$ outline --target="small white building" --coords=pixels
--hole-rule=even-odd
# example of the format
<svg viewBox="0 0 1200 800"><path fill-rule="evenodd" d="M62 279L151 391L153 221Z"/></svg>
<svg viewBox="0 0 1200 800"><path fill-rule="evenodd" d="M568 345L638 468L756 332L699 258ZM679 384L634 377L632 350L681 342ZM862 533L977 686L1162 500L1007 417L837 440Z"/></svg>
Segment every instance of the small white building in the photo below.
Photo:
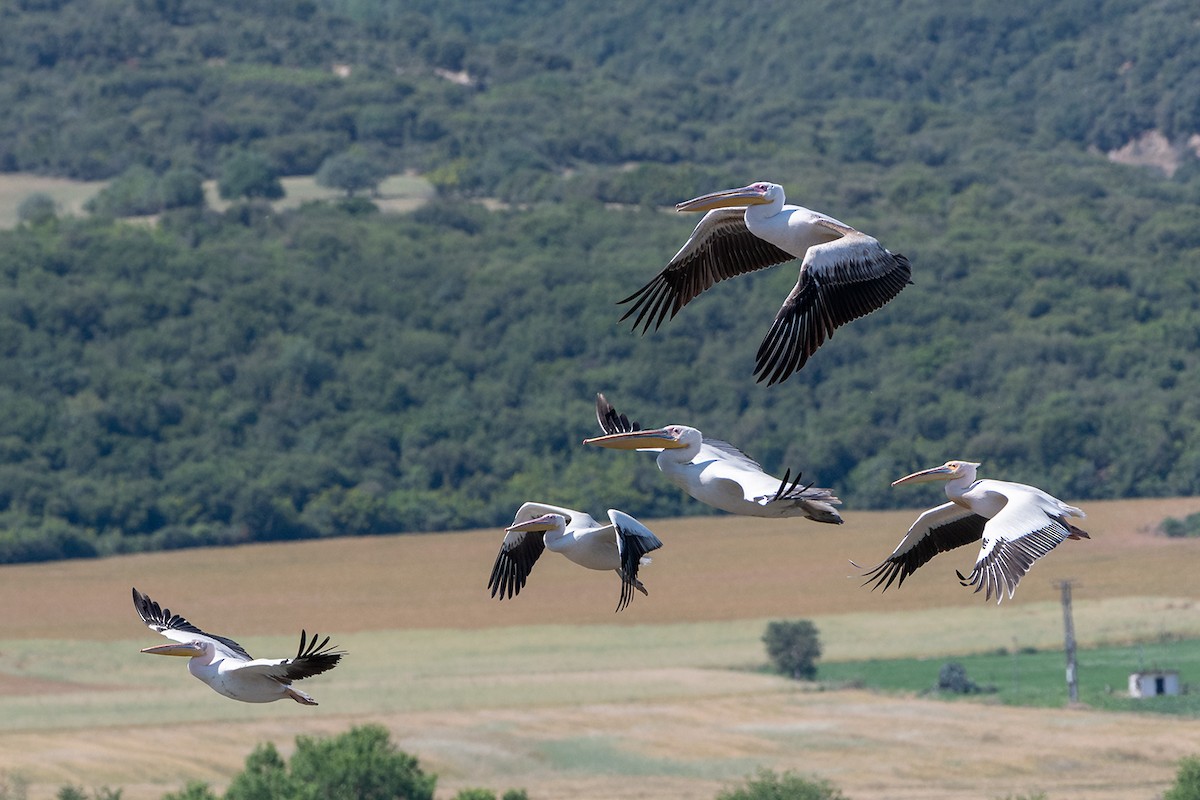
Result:
<svg viewBox="0 0 1200 800"><path fill-rule="evenodd" d="M1128 684L1130 697L1141 698L1165 695L1180 695L1181 687L1178 670L1155 670L1130 673Z"/></svg>

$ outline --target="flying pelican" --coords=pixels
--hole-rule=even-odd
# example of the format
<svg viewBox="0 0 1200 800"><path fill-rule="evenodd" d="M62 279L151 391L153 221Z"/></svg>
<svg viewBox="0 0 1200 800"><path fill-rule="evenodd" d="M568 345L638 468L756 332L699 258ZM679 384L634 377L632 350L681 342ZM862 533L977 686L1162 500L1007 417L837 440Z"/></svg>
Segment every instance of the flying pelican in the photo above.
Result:
<svg viewBox="0 0 1200 800"><path fill-rule="evenodd" d="M909 260L883 248L877 240L829 216L795 205L786 205L783 187L775 183L757 182L745 187L707 194L676 205L679 212L707 212L684 245L659 274L620 304L633 303L621 320L636 314L634 329L642 324L642 333L676 315L688 302L720 281L801 257L798 282L783 304L757 352L754 374L772 385L785 379L803 367L808 359L838 327L884 306L912 281Z"/></svg>
<svg viewBox="0 0 1200 800"><path fill-rule="evenodd" d="M1000 603L1006 590L1010 600L1019 582L1035 561L1066 539L1090 538L1088 533L1073 525L1068 519L1086 517L1081 509L1068 505L1038 488L1014 482L975 478L979 463L951 459L941 466L917 472L894 481L892 486L946 479L945 491L950 501L920 514L889 558L865 573L868 582L886 590L898 578L898 586L917 569L938 554L982 539L982 545L973 569L967 577L956 571L961 584L984 590L988 601L994 590Z"/></svg>
<svg viewBox="0 0 1200 800"><path fill-rule="evenodd" d="M318 644L319 633L308 640L303 630L297 655L289 659L253 659L236 641L220 636L206 633L181 616L161 607L158 603L133 588L132 593L134 605L145 624L152 630L172 639L172 643L144 648L141 652L150 654L189 657L188 671L220 694L242 702L263 703L288 698L305 705L318 705L316 700L292 686L292 681L317 675L333 668L345 653L327 648L329 636Z"/></svg>
<svg viewBox="0 0 1200 800"><path fill-rule="evenodd" d="M603 394L596 394L596 416L605 436L585 439L583 443L614 449L658 451L657 465L666 478L696 499L711 506L737 515L776 518L802 516L818 522L841 524L843 520L833 506L842 503L830 490L800 485L801 472L792 481L789 468L782 480L767 475L760 465L735 447L723 441L704 437L698 429L682 425L671 425L655 429L642 429L623 414L619 414Z"/></svg>
<svg viewBox="0 0 1200 800"><path fill-rule="evenodd" d="M646 554L661 547L662 543L651 531L631 516L615 509L607 510L611 525L603 525L587 514L567 508L526 501L520 508L506 532L488 582L492 597L511 598L520 592L537 560L545 549L560 553L576 564L595 570L614 570L621 578L621 591L616 611L620 611L630 603L634 589L649 594L637 577L639 566L650 562Z"/></svg>

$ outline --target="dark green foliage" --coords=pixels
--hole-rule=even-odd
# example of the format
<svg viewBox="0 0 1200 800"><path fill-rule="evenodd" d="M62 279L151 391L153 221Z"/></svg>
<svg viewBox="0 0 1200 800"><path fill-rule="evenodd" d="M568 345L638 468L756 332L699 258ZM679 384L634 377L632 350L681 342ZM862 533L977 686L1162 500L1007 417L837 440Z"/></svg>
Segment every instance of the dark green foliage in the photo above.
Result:
<svg viewBox="0 0 1200 800"><path fill-rule="evenodd" d="M277 796L277 800L418 800L432 800L437 776L422 773L416 758L400 751L391 743L386 729L377 725L367 725L353 728L341 736L325 739L298 737L296 750L289 763L291 777L297 787L296 794Z"/></svg>
<svg viewBox="0 0 1200 800"><path fill-rule="evenodd" d="M791 621L770 621L762 638L772 663L781 672L798 680L813 680L817 673L816 661L821 656L821 647L816 626L810 620L795 620Z"/></svg>
<svg viewBox="0 0 1200 800"><path fill-rule="evenodd" d="M345 191L348 197L353 196L357 191L370 190L373 194L386 176L386 169L379 161L362 152L353 150L331 156L323 161L315 176L316 184Z"/></svg>
<svg viewBox="0 0 1200 800"><path fill-rule="evenodd" d="M17 217L20 222L32 224L43 224L56 218L58 211L57 204L53 197L45 193L36 192L27 196L22 200L17 209Z"/></svg>
<svg viewBox="0 0 1200 800"><path fill-rule="evenodd" d="M174 792L163 795L162 800L219 800L219 797L205 783L197 781L190 781L184 788L178 792Z"/></svg>
<svg viewBox="0 0 1200 800"><path fill-rule="evenodd" d="M771 770L761 769L755 777L749 779L740 787L723 791L716 796L716 800L845 800L845 795L831 783L822 779L806 778L789 771L779 775Z"/></svg>
<svg viewBox="0 0 1200 800"><path fill-rule="evenodd" d="M482 11L459 0L405 6L334 0L297 10L263 2L138 4L78 0L0 17L0 169L111 177L112 215L174 203L154 231L72 219L0 233L0 559L29 560L245 541L499 525L526 499L657 516L709 512L660 479L648 457L584 449L596 390L647 423L687 423L734 442L778 475L787 467L838 493L846 510L940 503L938 487L892 490L891 479L955 456L983 461L982 475L1032 483L1068 500L1200 494L1200 339L1197 334L1200 168L1187 161L1174 178L1114 164L1086 149L1159 125L1171 135L1200 129L1189 99L1200 82L1190 19L1179 7L1109 1L1080 14L1067 1L1015 9L979 2L908 7L817 35L808 21L839 6L671 6L635 15L584 2L504 4ZM659 213L656 206L760 177L782 181L792 197L864 229L912 260L914 283L884 309L838 330L801 373L771 390L751 383L754 350L795 279L795 263L721 284L644 338L616 325L616 301L648 281L685 238L696 221ZM443 196L408 217L383 216L365 199L277 214L262 203L238 203L223 215L194 206L197 164L236 198L277 194L280 174L313 173L328 157L354 148L435 178ZM530 204L497 213L463 201L471 194ZM1182 47L1165 51L1152 31L1167 31Z"/></svg>
<svg viewBox="0 0 1200 800"><path fill-rule="evenodd" d="M1175 538L1200 536L1200 513L1189 515L1183 518L1166 518L1161 524L1162 532L1169 537Z"/></svg>
<svg viewBox="0 0 1200 800"><path fill-rule="evenodd" d="M1200 757L1190 756L1181 759L1174 783L1162 796L1162 800L1200 800Z"/></svg>
<svg viewBox="0 0 1200 800"><path fill-rule="evenodd" d="M268 742L257 746L253 752L247 757L243 771L234 776L224 796L224 800L280 800L296 797L298 790L295 779L289 772L286 764L273 744Z"/></svg>
<svg viewBox="0 0 1200 800"><path fill-rule="evenodd" d="M56 794L56 800L120 800L123 790L104 787L93 791L89 794L84 788L67 785L61 787Z"/></svg>
<svg viewBox="0 0 1200 800"><path fill-rule="evenodd" d="M948 662L940 668L937 680L933 687L935 691L959 694L976 694L987 690L968 677L966 668L960 663L954 662Z"/></svg>
<svg viewBox="0 0 1200 800"><path fill-rule="evenodd" d="M249 151L239 151L227 159L222 166L218 183L218 192L221 197L227 199L250 198L277 199L285 194L276 169L268 158L260 153Z"/></svg>
<svg viewBox="0 0 1200 800"><path fill-rule="evenodd" d="M415 758L394 748L385 729L377 724L353 727L339 736L321 739L301 736L296 739L296 750L286 764L271 743L261 744L247 759L245 769L232 780L223 800L432 800L436 777L424 774Z"/></svg>
<svg viewBox="0 0 1200 800"><path fill-rule="evenodd" d="M99 216L122 217L148 215L171 209L200 206L205 204L201 178L193 169L171 169L159 176L147 167L133 166L112 181L86 204L86 209Z"/></svg>

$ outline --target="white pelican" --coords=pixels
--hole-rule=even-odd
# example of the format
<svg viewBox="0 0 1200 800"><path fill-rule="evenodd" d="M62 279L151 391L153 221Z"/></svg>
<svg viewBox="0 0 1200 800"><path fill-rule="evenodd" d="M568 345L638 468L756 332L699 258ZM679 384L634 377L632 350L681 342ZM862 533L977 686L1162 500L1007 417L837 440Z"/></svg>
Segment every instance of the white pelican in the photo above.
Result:
<svg viewBox="0 0 1200 800"><path fill-rule="evenodd" d="M206 633L179 615L172 613L133 587L133 602L144 623L152 630L172 639L173 643L143 648L141 652L150 654L189 657L188 668L190 673L220 694L242 702L263 703L288 698L305 705L318 705L316 700L292 686L292 681L317 675L333 668L345 653L327 648L329 636L318 644L319 633L306 642L306 633L302 631L297 656L289 659L253 659L236 641L220 636Z"/></svg>
<svg viewBox="0 0 1200 800"><path fill-rule="evenodd" d="M631 516L615 509L607 510L611 524L603 525L587 514L567 508L526 501L520 508L506 532L488 582L492 597L511 598L520 592L537 560L545 549L560 553L576 564L595 570L614 570L621 578L621 591L616 611L620 611L629 604L634 589L649 594L637 577L639 566L650 562L646 554L661 547L662 543L651 531Z"/></svg>
<svg viewBox="0 0 1200 800"><path fill-rule="evenodd" d="M705 437L698 429L682 425L671 425L661 428L644 430L616 411L603 394L596 394L596 417L605 435L584 440L584 443L614 449L658 451L657 466L667 479L701 502L736 515L776 518L800 516L819 522L840 524L844 521L833 506L842 503L830 490L800 485L801 472L792 481L789 468L782 480L767 475L759 464L729 443Z"/></svg>
<svg viewBox="0 0 1200 800"><path fill-rule="evenodd" d="M676 205L678 212L707 212L684 245L661 272L637 292L618 302L633 304L620 320L636 315L634 329L641 323L643 335L653 324L656 330L668 316L672 319L688 302L720 281L801 257L798 282L783 304L757 352L754 374L772 385L800 370L809 358L838 327L884 306L912 281L909 260L883 248L877 240L825 214L785 203L784 189L776 183L757 182L745 187L707 194Z"/></svg>
<svg viewBox="0 0 1200 800"><path fill-rule="evenodd" d="M946 479L945 491L950 501L920 514L889 558L866 572L867 582L885 590L898 578L898 586L917 569L938 554L982 539L982 545L973 569L967 577L956 571L962 585L984 589L988 600L994 590L1000 603L1006 590L1010 600L1018 583L1035 561L1066 539L1090 538L1089 534L1071 523L1069 518L1084 518L1084 511L1065 503L1037 488L1020 483L976 478L977 463L952 459L941 466L917 472L894 481L891 486Z"/></svg>

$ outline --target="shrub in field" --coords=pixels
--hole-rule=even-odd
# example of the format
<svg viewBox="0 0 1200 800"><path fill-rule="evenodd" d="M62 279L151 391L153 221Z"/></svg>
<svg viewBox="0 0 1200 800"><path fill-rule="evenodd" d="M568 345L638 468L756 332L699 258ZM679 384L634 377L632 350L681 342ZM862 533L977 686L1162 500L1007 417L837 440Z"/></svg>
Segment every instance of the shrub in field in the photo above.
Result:
<svg viewBox="0 0 1200 800"><path fill-rule="evenodd" d="M1162 800L1200 800L1200 757L1190 756L1181 759L1175 782L1170 789L1162 795Z"/></svg>
<svg viewBox="0 0 1200 800"><path fill-rule="evenodd" d="M162 800L219 800L218 796L209 788L207 784L199 781L192 781L187 784L185 788L178 792L170 793L164 795Z"/></svg>
<svg viewBox="0 0 1200 800"><path fill-rule="evenodd" d="M968 677L965 667L961 664L956 662L950 662L943 665L939 671L937 682L934 688L938 691L965 694L977 693L981 690L978 685Z"/></svg>
<svg viewBox="0 0 1200 800"><path fill-rule="evenodd" d="M815 663L822 653L817 629L810 620L795 620L793 621L773 621L769 623L762 638L772 663L782 672L796 679L813 680L816 676L817 669Z"/></svg>
<svg viewBox="0 0 1200 800"><path fill-rule="evenodd" d="M1166 536L1174 538L1189 537L1200 537L1200 513L1188 515L1182 519L1171 517L1164 519L1161 525L1161 530Z"/></svg>
<svg viewBox="0 0 1200 800"><path fill-rule="evenodd" d="M19 221L36 225L47 222L57 217L57 204L52 196L43 192L34 192L23 199L17 209L17 217Z"/></svg>
<svg viewBox="0 0 1200 800"><path fill-rule="evenodd" d="M453 800L496 800L497 796L492 790L481 788L468 788L459 791L455 796ZM510 789L503 794L501 800L528 800L527 794L524 790Z"/></svg>
<svg viewBox="0 0 1200 800"><path fill-rule="evenodd" d="M790 772L779 775L770 770L762 769L755 777L748 780L743 786L724 791L717 795L716 800L845 800L845 796L828 781L800 776Z"/></svg>

